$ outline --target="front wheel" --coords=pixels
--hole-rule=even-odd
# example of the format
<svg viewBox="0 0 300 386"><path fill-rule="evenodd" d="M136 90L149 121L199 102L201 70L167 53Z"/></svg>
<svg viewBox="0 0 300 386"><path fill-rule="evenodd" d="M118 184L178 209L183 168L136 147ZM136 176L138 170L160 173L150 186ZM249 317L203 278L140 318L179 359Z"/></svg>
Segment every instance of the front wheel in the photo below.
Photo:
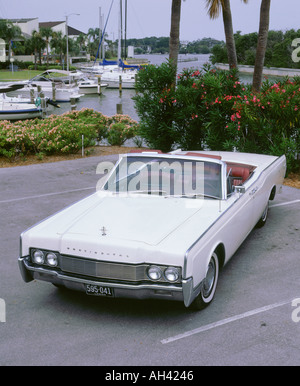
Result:
<svg viewBox="0 0 300 386"><path fill-rule="evenodd" d="M197 297L192 304L193 308L200 310L208 306L212 301L214 297L216 291L219 274L219 262L218 255L214 252L207 267L206 276L203 282L202 288L200 293Z"/></svg>

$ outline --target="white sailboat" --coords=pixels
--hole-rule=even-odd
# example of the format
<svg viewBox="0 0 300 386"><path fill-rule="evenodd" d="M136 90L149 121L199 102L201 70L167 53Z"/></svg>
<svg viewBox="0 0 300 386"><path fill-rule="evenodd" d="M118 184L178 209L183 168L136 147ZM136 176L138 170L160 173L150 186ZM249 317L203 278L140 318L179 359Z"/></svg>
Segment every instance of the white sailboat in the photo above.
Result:
<svg viewBox="0 0 300 386"><path fill-rule="evenodd" d="M118 41L118 58L117 62L112 62L104 60L98 64L91 67L85 67L81 69L90 73L101 75L102 82L108 83L107 88L118 88L131 89L135 88L135 83L136 75L138 71L137 66L131 66L121 60L121 37L122 33L121 29L122 21L121 23L122 13L122 0L120 0L119 11L119 18Z"/></svg>

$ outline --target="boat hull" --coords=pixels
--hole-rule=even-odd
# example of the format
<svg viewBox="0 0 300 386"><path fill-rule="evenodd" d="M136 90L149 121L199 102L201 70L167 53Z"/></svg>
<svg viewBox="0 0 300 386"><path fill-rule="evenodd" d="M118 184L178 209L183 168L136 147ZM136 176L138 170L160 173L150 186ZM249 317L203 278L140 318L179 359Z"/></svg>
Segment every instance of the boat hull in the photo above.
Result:
<svg viewBox="0 0 300 386"><path fill-rule="evenodd" d="M26 109L22 110L11 110L13 111L6 110L0 111L0 120L11 120L9 121L16 120L22 120L29 119L38 118L42 117L42 111L38 109L34 109L28 110L30 109Z"/></svg>

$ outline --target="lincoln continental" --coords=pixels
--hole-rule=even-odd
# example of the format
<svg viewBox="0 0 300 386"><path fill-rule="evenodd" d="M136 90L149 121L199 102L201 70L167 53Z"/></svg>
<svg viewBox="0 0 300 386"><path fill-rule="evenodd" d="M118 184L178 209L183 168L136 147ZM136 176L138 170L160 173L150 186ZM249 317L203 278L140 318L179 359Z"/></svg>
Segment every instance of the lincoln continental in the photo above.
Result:
<svg viewBox="0 0 300 386"><path fill-rule="evenodd" d="M19 267L24 281L40 280L50 282L59 287L82 291L88 295L113 298L160 299L182 301L186 307L202 309L211 303L214 298L221 269L235 253L254 227L261 227L266 223L269 203L280 191L286 169L286 156L272 156L233 152L185 151L178 150L167 154L156 151L134 152L121 156L115 165L99 164L98 171L102 173L94 193L44 220L22 233L20 239Z"/></svg>

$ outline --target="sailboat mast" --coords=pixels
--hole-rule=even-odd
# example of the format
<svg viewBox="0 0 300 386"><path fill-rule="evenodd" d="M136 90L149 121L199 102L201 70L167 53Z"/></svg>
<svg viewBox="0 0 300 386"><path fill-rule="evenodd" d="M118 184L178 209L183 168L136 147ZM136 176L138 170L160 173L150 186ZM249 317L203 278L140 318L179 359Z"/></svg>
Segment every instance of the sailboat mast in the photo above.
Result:
<svg viewBox="0 0 300 386"><path fill-rule="evenodd" d="M118 37L118 64L120 63L121 55L121 33L122 17L122 0L120 0L119 11L119 20Z"/></svg>
<svg viewBox="0 0 300 386"><path fill-rule="evenodd" d="M127 47L127 0L125 0L125 35L124 40L125 38L124 43L124 60L128 59L127 58L126 45Z"/></svg>

